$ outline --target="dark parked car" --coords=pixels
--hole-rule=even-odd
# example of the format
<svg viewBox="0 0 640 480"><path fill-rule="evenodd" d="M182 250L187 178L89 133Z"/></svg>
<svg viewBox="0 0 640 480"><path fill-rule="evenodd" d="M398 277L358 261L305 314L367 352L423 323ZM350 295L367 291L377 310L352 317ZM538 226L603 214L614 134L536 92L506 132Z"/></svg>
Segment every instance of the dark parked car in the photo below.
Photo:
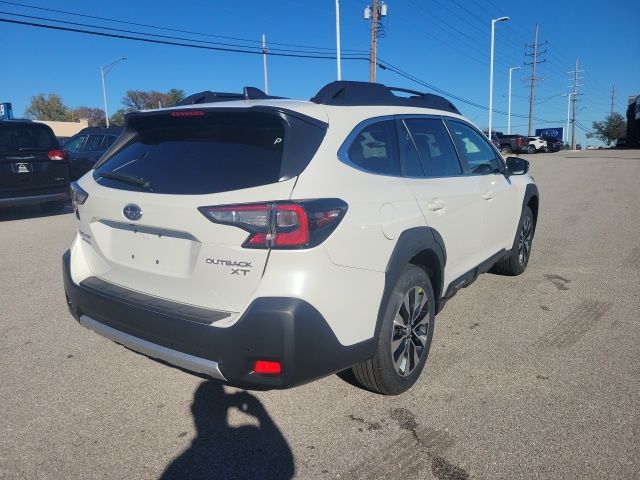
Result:
<svg viewBox="0 0 640 480"><path fill-rule="evenodd" d="M618 138L617 140L616 138L615 148L625 148L628 146L626 138Z"/></svg>
<svg viewBox="0 0 640 480"><path fill-rule="evenodd" d="M499 139L496 134L492 132L490 140L492 144L497 148L495 149L501 150L500 140ZM488 139L488 136L489 138L488 131L483 131L483 132Z"/></svg>
<svg viewBox="0 0 640 480"><path fill-rule="evenodd" d="M95 164L105 152L116 140L123 130L121 127L89 127L82 130L64 143L63 147L69 159L71 175L71 180L76 180L92 169Z"/></svg>
<svg viewBox="0 0 640 480"><path fill-rule="evenodd" d="M2 120L0 124L0 207L30 204L39 204L45 211L57 211L63 208L69 196L69 164L66 156L52 130L49 126L28 120Z"/></svg>
<svg viewBox="0 0 640 480"><path fill-rule="evenodd" d="M555 152L560 151L563 147L563 142L561 139L550 137L544 137L547 142L547 147L549 152Z"/></svg>
<svg viewBox="0 0 640 480"><path fill-rule="evenodd" d="M499 150L504 154L517 153L526 153L529 141L521 135L516 134L510 135L505 135L500 132L495 132L495 136L496 136L500 144Z"/></svg>

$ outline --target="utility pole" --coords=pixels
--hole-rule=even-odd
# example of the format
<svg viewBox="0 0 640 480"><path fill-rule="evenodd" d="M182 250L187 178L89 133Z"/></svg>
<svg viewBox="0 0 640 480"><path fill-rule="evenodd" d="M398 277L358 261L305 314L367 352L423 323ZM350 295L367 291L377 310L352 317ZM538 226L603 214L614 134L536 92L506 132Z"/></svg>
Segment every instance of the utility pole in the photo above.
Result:
<svg viewBox="0 0 640 480"><path fill-rule="evenodd" d="M378 17L379 13L378 6L378 0L374 0L373 3L371 34L370 59L370 82L375 84L376 80L376 66L377 44L377 37Z"/></svg>
<svg viewBox="0 0 640 480"><path fill-rule="evenodd" d="M568 73L573 73L573 82L572 103L572 130L571 149L574 150L576 149L576 112L577 94L577 89L579 85L577 80L580 80L579 73L584 71L579 69L579 59L576 59L575 70Z"/></svg>
<svg viewBox="0 0 640 480"><path fill-rule="evenodd" d="M532 135L535 89L536 82L541 79L536 77L536 70L537 64L545 62L547 60L539 60L538 56L545 54L547 51L539 52L539 45L538 41L539 25L536 23L533 45L527 45L528 48L532 48L533 52L527 55L532 57L532 63L525 63L525 65L531 65L532 71L530 81L530 97L528 131L528 136Z"/></svg>
<svg viewBox="0 0 640 480"><path fill-rule="evenodd" d="M267 59L266 38L266 34L262 33L262 50L263 64L264 84L265 92L268 96L269 91L268 88L268 80Z"/></svg>
<svg viewBox="0 0 640 480"><path fill-rule="evenodd" d="M371 20L371 35L370 58L370 83L376 83L377 52L377 44L378 38L383 36L384 32L382 23L380 21L381 18L387 16L388 10L387 6L382 0L373 0L373 6L367 6L364 10L364 20Z"/></svg>
<svg viewBox="0 0 640 480"><path fill-rule="evenodd" d="M612 116L614 112L615 106L615 83L612 88L611 107L610 117L611 116Z"/></svg>

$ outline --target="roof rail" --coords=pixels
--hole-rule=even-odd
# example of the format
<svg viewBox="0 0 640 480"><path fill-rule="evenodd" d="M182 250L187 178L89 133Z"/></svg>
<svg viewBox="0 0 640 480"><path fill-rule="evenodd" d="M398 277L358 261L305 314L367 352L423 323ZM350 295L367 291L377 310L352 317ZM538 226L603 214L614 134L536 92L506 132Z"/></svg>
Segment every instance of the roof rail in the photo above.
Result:
<svg viewBox="0 0 640 480"><path fill-rule="evenodd" d="M240 100L278 99L283 97L269 96L261 90L255 87L245 86L242 93L217 92L209 91L204 91L190 95L176 104L179 106L192 105L196 104Z"/></svg>
<svg viewBox="0 0 640 480"><path fill-rule="evenodd" d="M310 101L318 104L344 106L364 106L368 105L387 106L404 106L437 109L459 114L459 110L450 102L441 96L398 87L389 87L382 84L356 81L335 81L322 87ZM396 95L392 92L408 93L412 96L406 97Z"/></svg>

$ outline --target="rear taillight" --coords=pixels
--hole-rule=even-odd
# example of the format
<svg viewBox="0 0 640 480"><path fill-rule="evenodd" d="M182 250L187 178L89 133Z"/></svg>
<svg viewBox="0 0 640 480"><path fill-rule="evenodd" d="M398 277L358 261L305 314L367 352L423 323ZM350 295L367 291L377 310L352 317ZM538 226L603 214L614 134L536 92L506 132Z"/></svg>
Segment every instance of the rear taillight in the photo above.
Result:
<svg viewBox="0 0 640 480"><path fill-rule="evenodd" d="M282 367L281 363L277 361L258 360L254 362L254 367L253 372L259 374L276 375L280 375L282 371Z"/></svg>
<svg viewBox="0 0 640 480"><path fill-rule="evenodd" d="M517 144L520 145L524 144L523 143L523 139L522 138L518 138L517 140Z"/></svg>
<svg viewBox="0 0 640 480"><path fill-rule="evenodd" d="M200 207L199 211L212 222L239 227L249 232L250 236L245 241L242 246L246 248L272 248L279 249L302 248L309 248L317 245L324 241L337 226L347 210L347 204L338 198L295 202L280 202L234 205Z"/></svg>
<svg viewBox="0 0 640 480"><path fill-rule="evenodd" d="M89 195L89 194L80 187L77 182L73 181L70 186L71 192L72 207L77 217L79 220L78 205L83 205L86 201Z"/></svg>
<svg viewBox="0 0 640 480"><path fill-rule="evenodd" d="M54 150L49 151L47 155L50 160L56 160L54 161L62 160L66 160L67 158L66 154L64 150L58 149Z"/></svg>
<svg viewBox="0 0 640 480"><path fill-rule="evenodd" d="M176 110L178 111L173 111L169 114L173 117L183 117L204 116L205 112L201 110Z"/></svg>

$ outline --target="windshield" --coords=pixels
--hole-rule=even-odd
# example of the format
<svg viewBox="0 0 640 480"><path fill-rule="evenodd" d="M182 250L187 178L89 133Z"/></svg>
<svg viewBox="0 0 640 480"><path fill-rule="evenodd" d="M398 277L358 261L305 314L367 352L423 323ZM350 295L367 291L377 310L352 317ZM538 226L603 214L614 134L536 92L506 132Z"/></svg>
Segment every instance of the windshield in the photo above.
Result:
<svg viewBox="0 0 640 480"><path fill-rule="evenodd" d="M0 124L0 154L33 151L48 151L57 148L57 141L48 127L36 124Z"/></svg>

